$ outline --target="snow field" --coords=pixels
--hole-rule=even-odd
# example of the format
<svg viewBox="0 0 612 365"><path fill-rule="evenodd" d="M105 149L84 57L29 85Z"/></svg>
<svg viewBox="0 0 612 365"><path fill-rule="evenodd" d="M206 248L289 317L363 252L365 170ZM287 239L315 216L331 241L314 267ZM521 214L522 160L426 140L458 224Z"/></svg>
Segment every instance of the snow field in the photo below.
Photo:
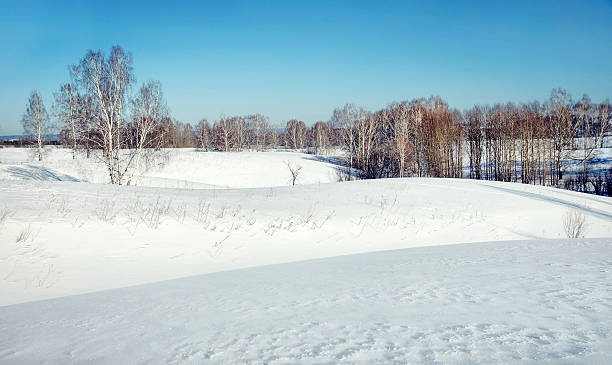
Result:
<svg viewBox="0 0 612 365"><path fill-rule="evenodd" d="M288 186L292 184L287 162L302 168L297 184L325 183L337 181L337 166L326 162L323 157L290 151L236 152L225 153L215 152L206 152L191 148L163 150L145 162L133 181L133 185L155 187L180 188L246 188ZM0 150L0 179L50 181L77 181L97 183L108 183L108 178L104 165L94 152L88 160L83 153L79 153L78 158L73 161L71 150L62 148L48 148L42 164L34 160L29 148L6 148Z"/></svg>
<svg viewBox="0 0 612 365"><path fill-rule="evenodd" d="M515 184L436 179L390 179L385 180L306 185L291 187L246 189L172 189L61 182L0 181L3 200L0 210L9 212L1 228L0 275L4 280L0 290L0 304L9 304L144 283L223 270L363 252L441 244L499 240L564 238L563 216L567 209L580 209L587 218L586 237L612 237L612 204L605 198L553 189Z"/></svg>
<svg viewBox="0 0 612 365"><path fill-rule="evenodd" d="M294 152L253 152L231 153L202 152L191 149L169 150L138 175L133 186L106 186L103 167L94 159L73 161L68 150L52 149L43 164L30 161L26 149L0 149L0 363L368 363L611 363L612 307L611 274L612 260L612 199L539 186L470 180L411 178L332 183L337 179L336 167L326 159ZM567 211L578 211L586 217L585 239L567 240L562 221ZM292 187L286 161L304 167L297 185Z"/></svg>
<svg viewBox="0 0 612 365"><path fill-rule="evenodd" d="M478 243L396 250L237 270L0 308L0 363L29 363L46 362L187 364L206 363L349 363L353 364L392 363L462 364L469 363L542 363L605 364L612 358L610 343L612 324L610 290L612 246L609 239L580 239Z"/></svg>

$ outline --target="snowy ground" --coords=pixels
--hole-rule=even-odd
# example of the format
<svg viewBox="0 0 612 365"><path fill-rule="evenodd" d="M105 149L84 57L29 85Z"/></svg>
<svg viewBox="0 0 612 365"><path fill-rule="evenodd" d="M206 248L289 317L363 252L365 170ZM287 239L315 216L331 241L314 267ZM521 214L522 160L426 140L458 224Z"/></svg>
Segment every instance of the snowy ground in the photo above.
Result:
<svg viewBox="0 0 612 365"><path fill-rule="evenodd" d="M136 187L102 185L104 173L93 159L72 161L67 150L52 150L43 165L29 160L25 149L0 149L0 307L0 363L60 362L163 363L209 360L220 363L235 362L423 362L436 363L513 362L610 363L612 303L612 199L544 187L507 183L445 179L395 179L333 183L337 177L335 166L311 155L289 152L210 153L193 150L170 151L163 162L139 177ZM585 240L564 240L563 216L570 208L586 214ZM301 181L291 187L286 160L303 167Z"/></svg>
<svg viewBox="0 0 612 365"><path fill-rule="evenodd" d="M611 241L589 239L484 243L405 249L246 269L0 308L0 361L6 363L179 363L361 363L365 364L382 363L522 363L607 364L612 358Z"/></svg>
<svg viewBox="0 0 612 365"><path fill-rule="evenodd" d="M336 166L326 162L324 157L288 151L248 152L234 152L228 153L206 152L190 148L184 149L167 149L158 154L149 164L142 164L146 171L138 173L132 185L153 187L211 189L218 188L245 188L287 186L291 185L291 177L287 162L296 167L302 167L297 183L306 184L334 182L338 180ZM88 160L82 152L76 160L72 160L71 150L58 148L47 148L43 166L35 160L34 149L6 148L0 150L0 179L50 181L74 181L98 183L108 183L108 177L104 165L94 152Z"/></svg>

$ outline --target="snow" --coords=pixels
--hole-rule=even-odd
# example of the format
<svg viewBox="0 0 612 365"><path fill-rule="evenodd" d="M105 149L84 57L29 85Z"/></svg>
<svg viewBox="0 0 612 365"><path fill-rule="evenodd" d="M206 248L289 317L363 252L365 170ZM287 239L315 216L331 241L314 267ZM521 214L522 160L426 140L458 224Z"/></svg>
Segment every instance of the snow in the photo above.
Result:
<svg viewBox="0 0 612 365"><path fill-rule="evenodd" d="M610 363L611 304L612 199L540 186L471 180L410 178L335 183L336 167L328 159L290 151L222 153L190 149L169 150L135 180L137 186L104 185L104 171L96 159L72 158L69 150L52 149L42 164L29 159L27 149L0 148L0 363L71 362L136 363L231 362L280 363L411 363L542 363ZM570 209L586 214L585 239L564 240L563 215ZM297 186L292 186L286 160L304 167Z"/></svg>
<svg viewBox="0 0 612 365"><path fill-rule="evenodd" d="M0 308L0 361L6 363L194 363L445 363L608 363L612 357L610 342L612 323L610 276L612 249L609 240L582 239L482 243L405 249L238 270Z"/></svg>
<svg viewBox="0 0 612 365"><path fill-rule="evenodd" d="M200 151L196 149L165 149L150 164L150 168L138 174L132 185L155 187L182 188L244 188L286 186L291 185L290 174L286 162L302 168L298 183L303 184L324 183L337 181L336 166L318 156L290 151L238 152L225 153ZM104 165L94 152L88 160L83 154L73 161L71 149L48 148L42 166L33 160L34 155L26 149L18 148L0 149L0 178L18 180L67 181L78 181L98 183L106 183L108 179Z"/></svg>

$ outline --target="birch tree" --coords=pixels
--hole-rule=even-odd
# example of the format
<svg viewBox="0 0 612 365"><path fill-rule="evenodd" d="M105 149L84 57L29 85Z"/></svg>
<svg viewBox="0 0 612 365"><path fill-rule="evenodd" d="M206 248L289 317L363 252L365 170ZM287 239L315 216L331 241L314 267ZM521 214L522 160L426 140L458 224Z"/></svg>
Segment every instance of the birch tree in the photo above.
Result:
<svg viewBox="0 0 612 365"><path fill-rule="evenodd" d="M611 111L612 107L610 104L609 100L606 100L597 106L597 123L596 127L595 132L598 137L599 141L599 147L603 149L604 145L603 143L606 133L608 133L612 127L612 115Z"/></svg>
<svg viewBox="0 0 612 365"><path fill-rule="evenodd" d="M302 121L298 121L294 119L287 122L286 128L287 144L289 148L296 149L301 149L305 147L305 145L307 134L307 129L305 125Z"/></svg>
<svg viewBox="0 0 612 365"><path fill-rule="evenodd" d="M411 114L411 108L407 101L400 103L394 103L388 108L389 110L387 114L391 120L391 126L393 133L392 145L393 147L393 155L396 160L399 178L404 177L409 157L412 153L409 141L412 133L410 120Z"/></svg>
<svg viewBox="0 0 612 365"><path fill-rule="evenodd" d="M231 118L225 116L221 116L220 120L214 123L213 128L213 133L216 147L226 152L230 151L231 146L232 147L234 139L234 132L233 123Z"/></svg>
<svg viewBox="0 0 612 365"><path fill-rule="evenodd" d="M319 121L314 124L311 131L312 143L316 149L316 153L320 154L326 150L331 144L331 139L332 131L330 126L326 123Z"/></svg>
<svg viewBox="0 0 612 365"><path fill-rule="evenodd" d="M92 150L101 145L100 141L100 136L96 129L96 123L94 122L96 114L92 97L89 95L82 95L78 93L74 95L75 103L75 114L76 134L78 139L77 143L77 147L79 146L86 150L86 157L90 158Z"/></svg>
<svg viewBox="0 0 612 365"><path fill-rule="evenodd" d="M588 95L584 94L582 98L575 106L579 128L581 133L582 149L582 162L583 168L581 182L583 192L588 192L589 172L589 161L593 159L594 152L598 145L597 134L594 133L594 108Z"/></svg>
<svg viewBox="0 0 612 365"><path fill-rule="evenodd" d="M236 116L231 118L235 140L236 146L239 151L241 151L247 145L248 141L248 127L247 122L245 117L241 116Z"/></svg>
<svg viewBox="0 0 612 365"><path fill-rule="evenodd" d="M77 121L78 95L76 95L76 90L75 86L69 83L61 85L59 91L54 94L55 102L55 109L59 122L65 126L65 128L68 132L72 150L72 158L76 160L77 143L78 139L77 132L78 128Z"/></svg>
<svg viewBox="0 0 612 365"><path fill-rule="evenodd" d="M348 155L349 168L354 167L354 159L357 135L356 126L357 124L365 119L368 113L365 109L356 107L354 104L346 104L344 107L335 109L333 112L331 120L333 126L339 130L342 144L346 150Z"/></svg>
<svg viewBox="0 0 612 365"><path fill-rule="evenodd" d="M128 93L135 80L133 73L132 58L131 54L125 51L119 46L113 46L109 55L105 57L102 51L88 51L78 64L72 67L72 75L85 94L91 96L93 116L92 122L95 126L95 130L100 137L92 141L103 151L103 158L112 184L122 184L132 158L125 159L121 152L126 143L126 134L124 130L126 114L126 105L128 101Z"/></svg>
<svg viewBox="0 0 612 365"><path fill-rule="evenodd" d="M470 178L481 179L482 177L481 163L482 151L482 126L484 123L484 114L479 106L476 106L465 113L465 123L466 135L469 146L470 170Z"/></svg>
<svg viewBox="0 0 612 365"><path fill-rule="evenodd" d="M195 130L199 148L205 150L209 149L211 142L211 127L206 119L202 119L197 125Z"/></svg>
<svg viewBox="0 0 612 365"><path fill-rule="evenodd" d="M269 132L270 128L269 122L268 118L258 113L248 117L248 123L253 134L256 150L262 150L266 145L266 138Z"/></svg>
<svg viewBox="0 0 612 365"><path fill-rule="evenodd" d="M22 123L24 130L24 134L28 136L35 141L37 148L38 161L43 161L43 151L45 134L48 133L49 123L48 115L41 98L38 92L36 90L31 92L26 109L22 119Z"/></svg>
<svg viewBox="0 0 612 365"><path fill-rule="evenodd" d="M547 119L552 147L554 166L554 172L551 176L552 184L557 186L563 175L563 168L562 161L568 156L567 149L571 146L575 131L575 127L570 108L571 100L569 95L565 89L553 89L548 106L548 117Z"/></svg>
<svg viewBox="0 0 612 365"><path fill-rule="evenodd" d="M375 141L378 136L382 137L380 131L381 118L378 118L372 114L368 113L355 124L355 161L358 167L363 171L366 178L375 178L377 174L377 165L372 160L373 152L377 147Z"/></svg>
<svg viewBox="0 0 612 365"><path fill-rule="evenodd" d="M141 86L136 97L132 102L133 108L132 122L130 131L133 139L129 149L126 153L129 157L124 166L123 175L127 176L127 184L130 184L135 173L141 166L142 159L147 151L154 151L160 149L164 140L164 136L161 132L162 120L168 116L168 110L163 95L160 81L149 81Z"/></svg>

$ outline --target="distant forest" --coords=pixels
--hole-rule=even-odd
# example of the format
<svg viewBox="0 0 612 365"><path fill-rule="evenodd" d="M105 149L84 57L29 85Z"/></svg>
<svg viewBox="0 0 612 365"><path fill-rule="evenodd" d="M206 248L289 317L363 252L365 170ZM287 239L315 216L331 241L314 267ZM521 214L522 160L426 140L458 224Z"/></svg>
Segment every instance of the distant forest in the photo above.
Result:
<svg viewBox="0 0 612 365"><path fill-rule="evenodd" d="M129 170L139 163L146 151L168 148L190 147L208 151L232 151L289 148L324 155L334 148L341 148L346 152L345 177L374 178L420 176L481 179L553 186L601 195L612 195L612 168L609 162L602 168L592 168L596 150L603 147L612 123L610 100L594 103L586 94L576 101L563 89L553 89L549 100L524 104L507 103L490 106L477 105L463 112L452 108L439 96L392 103L385 108L373 112L350 104L334 109L329 121L319 121L309 127L302 121L292 120L279 124L272 123L265 115L223 116L212 122L203 119L194 126L173 119L169 114L159 81L148 81L136 89L131 54L116 45L107 56L101 51L90 51L76 64L70 67L70 83L62 84L54 96L53 117L49 117L39 94L35 91L31 94L23 120L24 130L41 152L45 136L54 124L59 131L61 143L74 151L83 150L88 158L93 150L101 150L112 183L123 184ZM568 175L567 163L571 159L581 170Z"/></svg>

